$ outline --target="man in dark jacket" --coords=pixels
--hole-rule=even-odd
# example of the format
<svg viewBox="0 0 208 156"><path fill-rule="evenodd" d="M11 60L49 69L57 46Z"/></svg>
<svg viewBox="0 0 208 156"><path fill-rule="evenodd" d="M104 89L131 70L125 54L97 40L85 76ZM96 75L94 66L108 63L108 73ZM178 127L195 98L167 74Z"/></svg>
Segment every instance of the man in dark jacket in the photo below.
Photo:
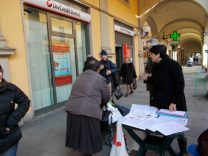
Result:
<svg viewBox="0 0 208 156"><path fill-rule="evenodd" d="M146 83L154 84L155 94L153 98L153 104L159 109L168 109L171 111L177 111L175 110L183 111L187 111L186 101L184 91L185 84L182 69L178 62L175 61L168 57L166 53L167 49L165 45L155 45L150 48L150 57L153 63L154 63L152 69L152 74L147 75L143 78L147 80ZM182 137L178 139L179 146L180 148L181 154L185 152L186 152L186 140L183 135Z"/></svg>
<svg viewBox="0 0 208 156"><path fill-rule="evenodd" d="M147 48L147 56L148 54L147 62L145 68L145 72L146 74L150 74L152 73L152 69L153 63L150 57L149 56L149 48L150 50L151 46L158 45L159 43L157 39L153 38L151 39L146 42L148 50ZM153 84L147 83L146 86L147 91L149 91L150 95L150 106L153 106L153 100L155 92L155 90Z"/></svg>
<svg viewBox="0 0 208 156"><path fill-rule="evenodd" d="M21 134L20 127L19 129L18 123L24 116L28 110L30 106L30 101L28 97L15 85L11 83L10 83L3 79L3 70L0 64L0 155L7 156L16 156L16 154L18 143L22 135ZM17 108L15 110L15 104L17 104Z"/></svg>
<svg viewBox="0 0 208 156"><path fill-rule="evenodd" d="M112 85L113 77L112 79L113 74L115 74L117 70L115 64L111 62L108 58L108 55L106 51L104 50L102 50L101 53L101 58L100 62L101 64L100 69L100 73L106 80L106 84L107 84L111 94L112 89Z"/></svg>

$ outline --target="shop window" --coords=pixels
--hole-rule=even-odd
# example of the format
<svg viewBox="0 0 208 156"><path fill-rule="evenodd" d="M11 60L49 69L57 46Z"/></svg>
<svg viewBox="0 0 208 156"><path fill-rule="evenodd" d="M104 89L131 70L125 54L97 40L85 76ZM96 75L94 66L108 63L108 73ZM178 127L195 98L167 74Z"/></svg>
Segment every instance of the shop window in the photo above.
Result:
<svg viewBox="0 0 208 156"><path fill-rule="evenodd" d="M54 104L53 93L52 85L51 82L52 82L51 67L50 59L49 44L48 36L47 21L46 14L31 9L30 13L25 12L25 21L27 40L27 48L29 63L29 68L31 84L31 89L33 104L34 110L38 110L43 108Z"/></svg>
<svg viewBox="0 0 208 156"><path fill-rule="evenodd" d="M67 21L61 20L56 18L52 18L51 20L52 24L52 31L61 33L72 34L72 23Z"/></svg>

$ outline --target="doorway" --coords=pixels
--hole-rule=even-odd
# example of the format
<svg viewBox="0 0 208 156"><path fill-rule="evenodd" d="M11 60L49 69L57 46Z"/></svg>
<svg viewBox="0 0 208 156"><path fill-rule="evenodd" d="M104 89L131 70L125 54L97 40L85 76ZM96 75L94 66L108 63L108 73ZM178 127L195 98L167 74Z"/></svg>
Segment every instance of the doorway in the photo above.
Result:
<svg viewBox="0 0 208 156"><path fill-rule="evenodd" d="M71 92L73 82L75 81L78 74L78 69L81 68L77 63L76 44L76 39L79 39L83 36L76 37L75 28L75 23L69 19L53 14L31 8L29 12L24 12L26 29L27 43L28 63L30 75L31 88L31 92L33 105L33 109L38 113L39 111L48 110L61 104L65 104ZM84 64L83 59L79 64Z"/></svg>
<svg viewBox="0 0 208 156"><path fill-rule="evenodd" d="M117 46L115 47L116 55L116 65L118 69L119 71L123 63L124 58L123 57L123 48L119 46Z"/></svg>

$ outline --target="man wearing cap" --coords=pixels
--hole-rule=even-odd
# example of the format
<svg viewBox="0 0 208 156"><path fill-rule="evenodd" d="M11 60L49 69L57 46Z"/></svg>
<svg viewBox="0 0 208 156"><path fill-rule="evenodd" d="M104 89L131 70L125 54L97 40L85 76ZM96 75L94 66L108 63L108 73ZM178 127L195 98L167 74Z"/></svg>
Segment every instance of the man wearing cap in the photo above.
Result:
<svg viewBox="0 0 208 156"><path fill-rule="evenodd" d="M3 77L3 70L0 64L0 156L16 156L17 149L18 145L18 143L22 135L19 126L18 127L18 122L22 119L28 110L30 106L30 101L28 97L24 94L24 92L15 85L6 81ZM15 104L17 104L17 108L15 110Z"/></svg>
<svg viewBox="0 0 208 156"><path fill-rule="evenodd" d="M108 55L106 50L101 50L101 54L100 52L101 58L100 62L101 64L100 69L100 73L106 80L106 84L107 84L110 91L111 94L112 88L112 73L113 75L116 71L117 70L115 64L111 62L108 58Z"/></svg>

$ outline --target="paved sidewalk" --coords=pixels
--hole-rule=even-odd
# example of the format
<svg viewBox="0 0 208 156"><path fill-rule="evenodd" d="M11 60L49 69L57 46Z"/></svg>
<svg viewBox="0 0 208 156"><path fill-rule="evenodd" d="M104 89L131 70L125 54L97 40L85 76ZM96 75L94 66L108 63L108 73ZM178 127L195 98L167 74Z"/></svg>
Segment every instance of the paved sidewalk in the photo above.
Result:
<svg viewBox="0 0 208 156"><path fill-rule="evenodd" d="M23 137L19 144L18 155L16 156L70 156L68 149L64 147L65 142L66 122L66 114L63 107L59 109L55 110L46 114L36 117L32 122L26 123L24 127L22 127ZM190 120L190 128L191 130L186 133L189 143L195 143L199 134L207 128L208 118L207 112L208 108L208 100L204 98L204 91L199 89L199 96L194 97L194 91L193 74L185 74L186 84L186 88L185 90L188 107ZM142 81L139 81L137 89L134 94L117 101L120 104L125 106L130 107L132 103L144 104L148 104L149 96L145 86ZM102 156L109 156L110 147L105 145L104 144L104 148L102 152ZM178 151L178 147L175 141L173 146L176 151ZM147 155L152 155L151 153Z"/></svg>

